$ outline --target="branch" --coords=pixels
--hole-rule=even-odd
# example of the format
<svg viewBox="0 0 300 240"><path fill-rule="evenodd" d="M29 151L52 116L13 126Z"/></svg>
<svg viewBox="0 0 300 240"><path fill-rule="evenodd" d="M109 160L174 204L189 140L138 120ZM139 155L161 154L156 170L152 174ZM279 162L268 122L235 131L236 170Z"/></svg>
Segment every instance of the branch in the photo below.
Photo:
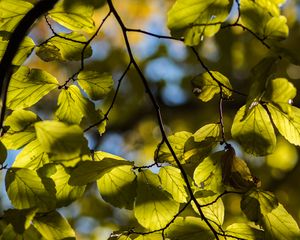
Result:
<svg viewBox="0 0 300 240"><path fill-rule="evenodd" d="M187 175L182 165L176 155L168 139L165 131L161 113L160 111L160 107L157 102L144 75L141 70L134 58L129 41L127 34L127 29L118 13L114 7L112 0L107 0L107 2L111 11L115 17L118 23L121 28L126 46L127 50L130 60L135 68L144 86L145 90L149 97L155 110L162 138L165 142L173 157L177 165L180 170L184 180L187 186L188 191L191 197L191 199L195 204L199 212L201 217L213 233L216 239L219 240L219 237L217 232L205 216L203 212L199 203L195 197Z"/></svg>
<svg viewBox="0 0 300 240"><path fill-rule="evenodd" d="M18 50L20 45L25 37L28 31L37 19L53 8L58 1L59 0L42 0L37 2L32 9L28 11L18 24L15 29L12 33L6 49L1 61L0 66L0 91L2 102L0 117L0 135L4 134L3 133L3 124L5 116L8 87L12 73L12 61L16 54Z"/></svg>

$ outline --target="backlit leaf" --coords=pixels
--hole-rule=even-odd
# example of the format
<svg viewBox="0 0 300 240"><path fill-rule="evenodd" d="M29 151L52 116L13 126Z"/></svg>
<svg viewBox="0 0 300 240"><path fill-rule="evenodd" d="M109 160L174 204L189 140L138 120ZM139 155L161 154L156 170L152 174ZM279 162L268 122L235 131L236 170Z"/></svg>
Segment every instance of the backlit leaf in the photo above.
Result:
<svg viewBox="0 0 300 240"><path fill-rule="evenodd" d="M4 217L6 221L10 223L14 227L14 231L19 234L23 234L25 231L25 230L29 228L34 217L36 213L36 209L32 208L34 209L24 209L20 210L16 209L9 209L5 211L4 212Z"/></svg>
<svg viewBox="0 0 300 240"><path fill-rule="evenodd" d="M102 197L106 202L110 203L114 206L121 208L132 209L133 207L134 199L136 195L136 176L132 170L132 165L125 165L123 166L119 166L114 168L110 171L106 173L97 181L97 185L100 193Z"/></svg>
<svg viewBox="0 0 300 240"><path fill-rule="evenodd" d="M211 240L215 239L214 235L213 234L204 221L199 218L193 217L177 217L174 222L175 223L171 224L169 228L167 228L166 232L166 236L171 239L174 240L193 240L197 239L202 240Z"/></svg>
<svg viewBox="0 0 300 240"><path fill-rule="evenodd" d="M40 173L41 175L49 180L54 183L56 192L55 194L56 198L56 207L61 207L69 205L71 203L82 196L84 192L85 188L85 186L72 186L68 184L70 177L69 170L61 165L55 164L48 164L41 169Z"/></svg>
<svg viewBox="0 0 300 240"><path fill-rule="evenodd" d="M211 190L216 193L221 193L223 190L222 176L222 172L221 163L224 153L225 152L221 151L212 154L204 159L197 167L194 172L194 177L193 177L195 182L201 189L210 190Z"/></svg>
<svg viewBox="0 0 300 240"><path fill-rule="evenodd" d="M226 237L226 239L231 239L231 240L239 238L243 239L252 240L261 240L265 239L265 234L262 230L252 227L245 223L233 223L226 228L225 233L226 234L232 236L236 237L235 238L231 237Z"/></svg>
<svg viewBox="0 0 300 240"><path fill-rule="evenodd" d="M113 84L113 80L111 75L106 73L101 73L94 71L81 71L78 76L78 80L77 80L80 86L88 95L92 100L99 100L103 98L112 90Z"/></svg>
<svg viewBox="0 0 300 240"><path fill-rule="evenodd" d="M41 45L37 48L36 54L43 60L47 62L52 61L77 61L81 60L82 56L82 52L84 51L83 57L88 59L92 54L92 50L90 46L84 48L86 39L82 34L71 32L73 33L57 33L60 35L53 37L45 43Z"/></svg>
<svg viewBox="0 0 300 240"><path fill-rule="evenodd" d="M0 139L0 164L3 164L5 161L7 157L7 150L5 146Z"/></svg>
<svg viewBox="0 0 300 240"><path fill-rule="evenodd" d="M11 109L16 110L26 108L31 106L38 102L42 97L46 95L52 90L58 87L58 83L55 77L43 70L37 69L31 69L22 65L12 76L8 90L7 103L7 107Z"/></svg>
<svg viewBox="0 0 300 240"><path fill-rule="evenodd" d="M286 19L284 16L280 16L280 10L278 4L272 0L263 0L259 1L245 0L240 1L240 16L241 24L248 28L257 34L260 38L265 39L265 38L270 39L280 40L285 39L288 35L289 30L286 23Z"/></svg>
<svg viewBox="0 0 300 240"><path fill-rule="evenodd" d="M283 136L291 143L299 146L300 144L300 109L293 106L288 106L291 108L291 112L292 112L291 116L280 109L271 104L267 104L268 109L271 115L272 120L280 133Z"/></svg>
<svg viewBox="0 0 300 240"><path fill-rule="evenodd" d="M38 208L42 212L49 211L55 207L55 196L53 192L48 192L42 182L42 180L35 171L27 169L18 169L12 168L7 171L5 181L7 194L13 206L18 209L33 208Z"/></svg>
<svg viewBox="0 0 300 240"><path fill-rule="evenodd" d="M4 30L10 32L14 29L19 22L24 16L33 6L30 2L21 0L7 0L3 1L4 0L0 1L0 20L1 18L0 25L0 30Z"/></svg>
<svg viewBox="0 0 300 240"><path fill-rule="evenodd" d="M76 31L84 31L90 33L94 31L95 27L94 22L92 18L94 9L92 5L88 4L83 0L62 0L64 1L59 1L51 11L49 11L49 16L63 26L71 30Z"/></svg>
<svg viewBox="0 0 300 240"><path fill-rule="evenodd" d="M195 142L201 142L207 140L219 141L221 133L220 124L208 124L202 127L194 133L194 138Z"/></svg>
<svg viewBox="0 0 300 240"><path fill-rule="evenodd" d="M145 170L138 174L138 180L137 195L134 208L134 215L139 223L145 228L151 230L155 230L160 229L166 226L172 219L177 213L179 209L179 204L173 200L168 196L167 192L163 191L160 186L161 184L158 176L149 170Z"/></svg>
<svg viewBox="0 0 300 240"><path fill-rule="evenodd" d="M72 125L70 126L62 122L55 121L51 121L47 121L37 122L35 126L37 137L44 151L52 155L57 155L60 160L66 160L78 157L85 142L82 129L77 125Z"/></svg>
<svg viewBox="0 0 300 240"><path fill-rule="evenodd" d="M48 163L50 162L48 156L48 155L41 146L40 141L36 139L32 141L27 145L24 148L17 156L13 164L13 167L18 168L25 168L33 170L36 170Z"/></svg>
<svg viewBox="0 0 300 240"><path fill-rule="evenodd" d="M16 55L15 56L12 63L15 65L20 65L24 62L34 49L35 45L32 39L26 36L23 41L19 47L19 48ZM6 50L9 38L10 37L9 34L0 33L0 58L2 58ZM0 1L0 7L1 9L1 5L5 2L4 1ZM0 16L2 13L0 8L0 10ZM1 22L0 20L0 24L1 26ZM6 0L5 3L6 5Z"/></svg>
<svg viewBox="0 0 300 240"><path fill-rule="evenodd" d="M186 202L188 196L186 188L186 184L183 179L181 173L179 169L172 166L164 166L166 167L161 167L159 172L159 176L161 180L161 185L162 189L170 193L175 201L182 203Z"/></svg>
<svg viewBox="0 0 300 240"><path fill-rule="evenodd" d="M76 185L80 186L97 180L114 169L114 168L128 165L132 167L133 163L128 161L123 160L119 160L108 158L106 158L100 161L85 161L79 162L75 169L72 171L71 176L69 183L72 185Z"/></svg>
<svg viewBox="0 0 300 240"><path fill-rule="evenodd" d="M33 221L33 225L41 234L45 239L75 239L75 233L74 231L66 219L62 216L56 211L55 211L48 213L39 217L36 217Z"/></svg>
<svg viewBox="0 0 300 240"><path fill-rule="evenodd" d="M247 116L245 116L246 106L240 108L235 117L233 123L231 131L232 135L243 147L246 152L257 155L265 155L270 153L273 151L276 144L276 138L273 126L267 112L261 104L257 104L252 107Z"/></svg>
<svg viewBox="0 0 300 240"><path fill-rule="evenodd" d="M168 13L168 21L167 25L172 32L179 31L184 31L185 43L188 45L198 45L201 40L202 36L212 36L217 33L220 28L221 23L225 21L225 20L229 14L232 5L232 1L222 0L177 0Z"/></svg>
<svg viewBox="0 0 300 240"><path fill-rule="evenodd" d="M18 149L29 143L30 141L34 140L36 136L35 131L33 125L36 122L40 120L40 118L34 113L30 111L24 110L16 110L11 113L6 119L3 125L9 128L2 138L2 141L4 145L5 145L7 149Z"/></svg>
<svg viewBox="0 0 300 240"><path fill-rule="evenodd" d="M210 73L206 72L202 74L198 77L193 79L192 82L194 89L193 91L197 98L203 101L204 102L206 102L210 100L215 96L213 95L220 93L220 92L222 88L222 94L227 97L230 97L232 93L229 89L232 89L231 85L229 81L225 76L220 73L216 71L210 71Z"/></svg>
<svg viewBox="0 0 300 240"><path fill-rule="evenodd" d="M285 240L294 239L299 239L300 237L300 231L296 221L293 218L285 209L280 203L277 207L270 212L264 215L263 223L266 233L266 239L270 240L273 239Z"/></svg>

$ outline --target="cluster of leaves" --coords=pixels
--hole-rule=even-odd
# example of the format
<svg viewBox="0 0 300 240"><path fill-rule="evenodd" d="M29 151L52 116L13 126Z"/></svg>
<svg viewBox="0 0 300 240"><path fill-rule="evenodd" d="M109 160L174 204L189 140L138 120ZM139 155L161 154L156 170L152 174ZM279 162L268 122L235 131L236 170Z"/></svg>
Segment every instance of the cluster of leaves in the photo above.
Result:
<svg viewBox="0 0 300 240"><path fill-rule="evenodd" d="M85 59L92 55L91 42L100 30L107 17L113 14L123 31L130 60L129 65L119 80L119 84L131 65L137 70L154 106L158 106L145 79L132 54L127 36L127 30L112 2L108 0L109 12L97 29L92 19L94 8L98 7L93 1L75 0L61 0L47 14L46 20L54 35L38 45L27 35L13 59L7 97L3 99L2 111L10 110L3 123L0 148L1 165L5 168L6 151L22 149L6 173L5 180L6 191L14 209L5 210L2 219L6 226L2 230L2 239L41 239L55 239L76 238L70 223L56 210L82 197L87 186L96 181L99 192L104 200L114 206L131 210L137 222L136 228L112 233L110 239L275 239L296 239L300 237L298 225L272 193L262 190L258 179L252 175L245 161L237 157L234 150L225 137L222 110L222 103L235 93L228 78L217 71L210 71L203 63L194 47L200 43L203 36L213 36L223 27L242 27L268 47L275 41L287 38L288 32L285 16L280 15L279 5L283 1L273 0L236 0L238 16L234 23L226 22L234 1L222 0L177 0L168 13L168 25L174 36L168 38L184 37L184 43L192 48L206 72L193 79L194 92L199 99L206 102L219 94L220 106L219 122L206 124L194 133L183 131L167 137L158 109L158 119L162 137L155 153L154 162L159 169L158 174L150 170L151 166L135 167L135 163L106 152L90 150L84 133L93 127L97 127L99 134L104 134L108 115L111 108L105 113L95 107L95 101L105 98L112 91L114 83L111 74L85 70ZM253 83L245 105L238 110L231 128L231 135L249 153L262 156L272 153L276 144L275 127L291 144L300 145L300 109L291 105L297 89L285 78L270 78L272 66L276 64L278 57L266 57L253 70ZM10 36L23 17L35 6L29 0L2 0L0 4L1 55L3 55L10 40ZM23 64L33 51L43 61L80 61L80 69L62 83L44 69L31 69ZM221 197L226 194L238 194L242 195L241 208L246 217L245 221L224 226L225 208ZM52 91L58 92L57 107L51 120L42 120L34 110L33 106ZM71 31L67 33L56 33L49 22L50 18ZM221 142L224 146L223 150L215 153L214 148ZM111 107L117 95L118 85ZM190 206L194 213L186 211Z"/></svg>

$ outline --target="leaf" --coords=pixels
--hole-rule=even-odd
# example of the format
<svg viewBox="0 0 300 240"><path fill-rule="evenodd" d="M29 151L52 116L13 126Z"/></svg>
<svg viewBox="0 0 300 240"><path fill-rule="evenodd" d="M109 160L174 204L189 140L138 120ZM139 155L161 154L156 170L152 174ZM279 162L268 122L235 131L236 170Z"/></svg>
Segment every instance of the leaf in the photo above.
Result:
<svg viewBox="0 0 300 240"><path fill-rule="evenodd" d="M46 164L50 162L48 155L41 146L40 141L36 139L32 141L27 145L25 147L17 156L12 166L15 168L26 168L32 170L36 170L40 168Z"/></svg>
<svg viewBox="0 0 300 240"><path fill-rule="evenodd" d="M136 238L133 239L137 240L163 240L162 235L161 233L152 233L150 234L144 235L140 235ZM131 240L129 239L123 239L126 240Z"/></svg>
<svg viewBox="0 0 300 240"><path fill-rule="evenodd" d="M188 196L186 188L186 184L181 175L181 173L179 169L172 166L164 166L166 167L161 167L159 172L159 176L161 180L161 185L162 189L170 193L175 201L180 202L178 203L183 203L187 202L187 198Z"/></svg>
<svg viewBox="0 0 300 240"><path fill-rule="evenodd" d="M221 160L225 152L221 151L212 154L204 159L197 167L194 172L194 173L193 177L195 182L201 189L210 190L211 190L216 193L220 193L223 191L222 174L221 164Z"/></svg>
<svg viewBox="0 0 300 240"><path fill-rule="evenodd" d="M23 234L25 231L25 230L29 228L34 217L36 213L36 209L24 209L20 210L16 209L9 209L4 211L4 216L5 220L9 223L14 227L14 231L19 234Z"/></svg>
<svg viewBox="0 0 300 240"><path fill-rule="evenodd" d="M45 239L75 239L75 232L65 218L58 213L57 211L53 211L53 212L48 213L39 217L35 217L33 221L33 225L41 234Z"/></svg>
<svg viewBox="0 0 300 240"><path fill-rule="evenodd" d="M106 73L101 73L94 71L81 71L78 75L78 79L77 81L80 86L87 94L92 100L98 100L102 99L112 90L113 86L113 80L111 75Z"/></svg>
<svg viewBox="0 0 300 240"><path fill-rule="evenodd" d="M7 172L5 179L6 189L8 196L13 206L18 209L33 208L37 208L41 212L45 212L50 210L55 207L55 198L54 193L47 191L41 179L34 170L24 169L10 168Z"/></svg>
<svg viewBox="0 0 300 240"><path fill-rule="evenodd" d="M70 180L69 181L70 184L79 186L86 185L86 184L97 180L114 169L114 168L122 166L131 166L134 164L131 162L122 160L118 160L109 158L106 158L100 161L85 161L79 162L74 170L72 171Z"/></svg>
<svg viewBox="0 0 300 240"><path fill-rule="evenodd" d="M233 223L226 228L225 234L228 235L233 236L236 238L230 237L225 237L228 239L236 239L238 238L250 240L264 240L265 238L265 234L262 230L252 227L245 223Z"/></svg>
<svg viewBox="0 0 300 240"><path fill-rule="evenodd" d="M92 54L92 49L89 44L86 48L85 45L86 39L83 34L72 32L70 33L56 33L60 36L55 36L49 39L49 40L38 47L36 53L42 60L46 62L55 61L78 61L84 58L89 58Z"/></svg>
<svg viewBox="0 0 300 240"><path fill-rule="evenodd" d="M280 16L280 11L278 3L277 3L272 0L263 0L259 1L245 0L240 1L240 20L242 25L248 28L257 34L260 38L264 39L268 39L281 40L287 38L289 30L286 23L286 19L284 16Z"/></svg>
<svg viewBox="0 0 300 240"><path fill-rule="evenodd" d="M49 154L58 156L58 160L66 160L74 158L79 156L81 152L83 146L85 142L85 138L83 136L83 132L81 128L77 125L72 125L70 126L62 122L56 121L52 121L49 120L35 123L36 134L42 148L45 152Z"/></svg>
<svg viewBox="0 0 300 240"><path fill-rule="evenodd" d="M213 234L204 221L199 218L193 217L177 217L174 222L175 223L171 224L169 228L167 228L166 232L166 236L171 239L174 240L192 240L199 239L211 240L215 239L214 235Z"/></svg>
<svg viewBox="0 0 300 240"><path fill-rule="evenodd" d="M8 131L6 132L2 138L2 141L5 146L9 149L18 149L22 147L30 142L35 139L36 136L35 131L33 125L36 122L40 120L40 118L34 113L30 111L24 110L18 110L14 111L5 119L4 126L8 127Z"/></svg>
<svg viewBox="0 0 300 240"><path fill-rule="evenodd" d="M178 132L173 135L169 136L168 139L177 157L181 162L181 163L185 163L185 161L183 157L184 151L184 147L186 142L192 135L191 133L184 131L180 132ZM174 164L176 164L174 159L169 149L166 144L164 144L160 147L158 155L158 161L161 162L168 162Z"/></svg>
<svg viewBox="0 0 300 240"><path fill-rule="evenodd" d="M285 104L290 104L293 99L295 98L297 90L296 89L293 84L286 79L284 78L277 78L272 80L271 80L268 84L264 98L265 99L274 103Z"/></svg>
<svg viewBox="0 0 300 240"><path fill-rule="evenodd" d="M229 14L232 5L232 1L218 0L177 0L168 13L168 21L167 23L168 27L173 33L177 31L184 31L185 43L190 46L198 45L201 40L202 36L212 36L219 31L221 23L225 21L225 20Z"/></svg>
<svg viewBox="0 0 300 240"><path fill-rule="evenodd" d="M201 209L205 217L210 220L213 225L217 225L214 227L218 228L218 226L222 226L224 221L225 210L223 202L221 198L219 198L215 203L214 201L216 200L217 196L215 195L211 196L205 197L197 197L197 199L198 203L201 205L205 205L210 204L207 206L201 207ZM199 214L198 210L194 202L192 202L192 206L195 212L197 212ZM196 192L196 197L197 195L197 193Z"/></svg>
<svg viewBox="0 0 300 240"><path fill-rule="evenodd" d="M231 131L232 135L243 147L245 151L252 154L261 156L266 155L273 152L276 142L276 138L274 130L271 121L267 112L261 104L257 104L250 110L247 116L245 116L246 106L241 107L237 113L235 117L233 122Z"/></svg>
<svg viewBox="0 0 300 240"><path fill-rule="evenodd" d="M244 195L243 196L241 203L241 207L242 211L246 214L247 218L251 221L257 222L261 223L262 217L264 215L265 215L270 212L278 206L278 201L274 195L272 193L264 191L257 189L252 189L254 190L250 191Z"/></svg>
<svg viewBox="0 0 300 240"><path fill-rule="evenodd" d="M74 85L70 85L67 90L62 90L58 100L59 107L55 114L60 121L64 121L72 124L76 124L80 123L82 118L86 121L81 125L94 125L95 123L99 123L97 127L100 134L104 132L106 123L104 116L100 110L95 110L95 104L88 99L83 97L78 87Z"/></svg>
<svg viewBox="0 0 300 240"><path fill-rule="evenodd" d="M12 76L8 90L7 103L7 107L13 110L23 109L31 106L38 102L42 97L46 95L52 90L58 87L58 83L55 77L43 70L37 69L31 69L22 65Z"/></svg>
<svg viewBox="0 0 300 240"><path fill-rule="evenodd" d="M300 144L300 109L293 106L288 106L291 108L292 116L284 112L280 109L276 107L272 104L267 104L267 107L271 115L272 120L278 130L282 136L283 136L291 143L299 146Z"/></svg>
<svg viewBox="0 0 300 240"><path fill-rule="evenodd" d="M53 9L49 12L49 16L54 20L63 26L71 30L76 31L84 31L88 33L92 33L95 29L94 21L92 19L94 8L91 4L87 4L86 0L75 0L77 1L69 0L65 0L58 2Z"/></svg>
<svg viewBox="0 0 300 240"><path fill-rule="evenodd" d="M244 192L254 187L258 187L260 183L258 179L252 176L252 175L245 161L237 157L233 148L228 146L227 150L224 155L222 161L222 176L223 182L224 184L232 187L243 192Z"/></svg>
<svg viewBox="0 0 300 240"><path fill-rule="evenodd" d="M10 224L8 224L4 229L1 236L1 240L24 240L22 239L38 240L42 237L33 226L31 226L26 230L25 230L23 234L19 234L15 232L13 226Z"/></svg>
<svg viewBox="0 0 300 240"><path fill-rule="evenodd" d="M198 77L193 79L192 82L194 89L193 91L197 98L203 101L203 102L207 102L213 98L215 94L221 93L220 92L222 88L222 93L226 98L230 97L232 93L230 89L232 89L231 85L227 77L216 71L209 71L211 72L206 72L202 74Z"/></svg>
<svg viewBox="0 0 300 240"><path fill-rule="evenodd" d="M208 140L216 141L216 142L220 140L221 133L220 124L208 124L202 127L193 134L195 142L200 142Z"/></svg>
<svg viewBox="0 0 300 240"><path fill-rule="evenodd" d="M285 209L280 203L277 207L270 212L264 215L264 227L266 234L266 239L281 239L279 240L299 239L300 237L300 231L296 221L293 218Z"/></svg>
<svg viewBox="0 0 300 240"><path fill-rule="evenodd" d="M70 170L65 167L61 165L55 164L48 164L41 169L40 173L43 177L49 179L47 180L53 183L54 183L56 192L55 194L56 198L56 208L58 208L69 205L70 204L74 201L80 198L83 194L85 190L85 186L73 186L69 184L70 174Z"/></svg>
<svg viewBox="0 0 300 240"><path fill-rule="evenodd" d="M16 26L24 16L33 6L30 2L26 1L18 0L6 0L4 1L0 1L0 20L1 18L0 25L0 30L4 30L10 32L12 32Z"/></svg>
<svg viewBox="0 0 300 240"><path fill-rule="evenodd" d="M157 230L165 227L173 218L178 212L179 208L179 204L170 198L166 192L162 190L160 186L161 184L157 175L153 173L149 170L145 170L138 174L138 180L137 195L135 203L134 211L134 215L138 222L145 228L150 230Z"/></svg>
<svg viewBox="0 0 300 240"><path fill-rule="evenodd" d="M0 139L0 164L3 164L5 161L7 157L7 150L5 146Z"/></svg>
<svg viewBox="0 0 300 240"><path fill-rule="evenodd" d="M106 173L97 181L97 185L100 193L103 199L114 206L120 208L133 209L133 205L136 194L136 176L133 171L131 165L125 165L123 166L119 166L115 167L110 171Z"/></svg>
<svg viewBox="0 0 300 240"><path fill-rule="evenodd" d="M19 47L17 53L13 59L12 64L15 65L20 65L29 57L33 50L35 46L35 45L32 39L26 36ZM10 35L8 34L6 34L0 31L0 59L2 59L7 47ZM4 2L5 1L0 1L0 17L2 13L1 10L1 6ZM1 21L0 20L0 25L1 25ZM6 0L5 3L6 5ZM22 2L24 1L19 1ZM1 20L1 16L0 18ZM1 26L0 27L1 30Z"/></svg>

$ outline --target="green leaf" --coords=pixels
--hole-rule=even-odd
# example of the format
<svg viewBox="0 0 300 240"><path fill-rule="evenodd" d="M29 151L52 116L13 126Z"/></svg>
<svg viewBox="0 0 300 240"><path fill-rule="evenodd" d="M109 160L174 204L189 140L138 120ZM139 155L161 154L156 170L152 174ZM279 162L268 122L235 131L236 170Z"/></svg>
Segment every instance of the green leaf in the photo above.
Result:
<svg viewBox="0 0 300 240"><path fill-rule="evenodd" d="M133 205L136 194L136 176L133 171L131 165L126 165L122 166L115 167L110 171L106 173L97 181L97 185L100 193L103 199L114 206L120 208L133 209Z"/></svg>
<svg viewBox="0 0 300 240"><path fill-rule="evenodd" d="M178 132L173 135L169 136L168 139L176 155L181 162L181 163L185 163L184 156L184 147L186 142L192 135L191 133L184 131L180 132ZM167 145L165 144L163 144L160 148L159 150L158 157L159 162L168 162L173 164L176 165L175 161Z"/></svg>
<svg viewBox="0 0 300 240"><path fill-rule="evenodd" d="M208 140L210 140L218 142L220 139L221 133L220 124L208 124L202 127L193 134L195 142L200 142Z"/></svg>
<svg viewBox="0 0 300 240"><path fill-rule="evenodd" d="M49 16L54 20L63 26L71 30L76 31L83 31L91 33L95 30L94 22L92 18L94 10L94 8L91 4L87 4L85 0L62 0L64 1L59 1L51 11L49 11Z"/></svg>
<svg viewBox="0 0 300 240"><path fill-rule="evenodd" d="M38 47L36 53L42 60L47 62L54 61L78 61L82 59L82 53L84 58L88 58L92 55L92 51L91 46L85 47L86 38L81 33L70 32L72 33L58 33L59 36L55 36L51 38L46 42Z"/></svg>
<svg viewBox="0 0 300 240"><path fill-rule="evenodd" d="M162 235L161 233L152 233L150 234L144 235L140 235L136 238L133 239L137 240L163 240ZM129 240L131 239L126 239L126 238L123 240Z"/></svg>
<svg viewBox="0 0 300 240"><path fill-rule="evenodd" d="M1 21L0 22L0 30L9 31L7 32L12 32L16 26L24 16L33 6L32 4L27 1L17 0L7 0L3 1L4 0L0 1L0 17Z"/></svg>
<svg viewBox="0 0 300 240"><path fill-rule="evenodd" d="M139 223L145 228L151 230L155 230L163 228L167 225L178 212L179 208L179 204L170 198L167 193L160 188L161 184L158 176L149 170L145 170L138 174L138 180L137 195L135 203L134 211L134 215Z"/></svg>
<svg viewBox="0 0 300 240"><path fill-rule="evenodd" d="M33 221L33 225L41 234L45 239L75 239L75 233L74 231L66 219L57 212L55 211L54 211L39 217L36 217Z"/></svg>
<svg viewBox="0 0 300 240"><path fill-rule="evenodd" d="M70 204L74 201L80 198L83 194L85 190L85 186L73 186L69 184L70 174L70 170L65 167L61 165L55 164L48 164L41 169L40 174L41 175L49 181L53 183L54 183L56 192L55 194L56 196L56 207L58 208L69 205Z"/></svg>
<svg viewBox="0 0 300 240"><path fill-rule="evenodd" d="M5 179L6 189L8 196L13 206L18 209L33 208L37 208L41 212L45 212L50 210L55 207L55 197L54 193L47 191L41 179L34 170L24 169L10 168L7 172Z"/></svg>
<svg viewBox="0 0 300 240"><path fill-rule="evenodd" d="M1 240L21 240L25 239L35 240L40 240L42 236L41 236L33 226L30 226L23 234L19 234L15 232L13 226L10 224L8 224L4 229L1 236Z"/></svg>
<svg viewBox="0 0 300 240"><path fill-rule="evenodd" d="M131 162L122 160L118 160L109 158L104 158L103 160L99 161L85 161L79 162L74 170L72 171L70 180L69 181L70 184L79 186L86 185L86 184L97 180L114 169L114 168L127 165L131 166L134 164Z"/></svg>
<svg viewBox="0 0 300 240"><path fill-rule="evenodd" d="M5 161L7 157L7 150L5 146L0 139L0 164L3 164Z"/></svg>
<svg viewBox="0 0 300 240"><path fill-rule="evenodd" d="M34 113L30 111L24 110L16 110L11 113L6 119L3 125L9 128L2 138L2 141L7 148L10 149L18 149L35 139L36 136L35 131L33 125L36 122L40 120L40 118Z"/></svg>
<svg viewBox="0 0 300 240"><path fill-rule="evenodd" d="M21 65L29 56L32 52L35 46L35 45L32 39L28 37L25 37L18 50L17 53L12 61L13 65ZM0 59L2 58L6 50L10 35L9 34L5 34L0 32ZM1 14L1 6L4 1L0 1L0 16ZM0 20L0 24L1 26L1 22ZM5 3L6 5L6 0Z"/></svg>
<svg viewBox="0 0 300 240"><path fill-rule="evenodd" d="M77 81L80 86L87 94L92 100L98 100L102 99L112 90L113 86L113 80L111 75L106 73L101 73L94 71L81 71L78 75L78 79Z"/></svg>
<svg viewBox="0 0 300 240"><path fill-rule="evenodd" d="M280 109L271 104L267 104L268 109L271 115L272 120L280 133L283 136L291 143L299 146L300 144L300 109L293 106L289 106L291 109L291 116L289 116L289 114L284 112Z"/></svg>
<svg viewBox="0 0 300 240"><path fill-rule="evenodd" d="M162 189L170 193L175 201L180 202L178 203L183 203L187 202L187 198L188 196L186 188L186 184L181 175L181 173L179 169L172 166L164 166L166 167L161 167L159 172L159 176L161 180L161 185Z"/></svg>
<svg viewBox="0 0 300 240"><path fill-rule="evenodd" d="M4 212L4 219L14 227L14 231L19 234L23 234L25 231L25 230L29 228L33 219L35 215L37 210L35 209L29 208L31 209L24 209L20 210L16 209L9 209L5 211Z"/></svg>
<svg viewBox="0 0 300 240"><path fill-rule="evenodd" d="M284 16L280 16L279 4L271 0L251 1L253 0L242 0L240 3L240 18L241 24L257 34L260 38L265 39L269 39L280 40L285 39L288 35L289 30L287 24L286 25L287 20Z"/></svg>
<svg viewBox="0 0 300 240"><path fill-rule="evenodd" d="M213 95L220 93L220 92L222 88L222 93L226 98L230 97L232 93L229 89L232 89L231 85L227 77L216 71L209 71L211 72L206 72L202 74L198 77L193 79L192 82L194 89L193 91L197 98L203 101L204 102L206 102L210 100L215 96Z"/></svg>
<svg viewBox="0 0 300 240"><path fill-rule="evenodd" d="M31 69L22 65L12 76L8 90L7 103L7 107L11 109L16 110L26 108L31 106L38 102L42 97L46 95L52 90L58 87L58 83L55 77L43 70L37 69Z"/></svg>
<svg viewBox="0 0 300 240"><path fill-rule="evenodd" d="M221 24L228 16L232 5L232 1L222 0L177 0L168 13L168 28L173 32L180 31L184 32L185 40L185 44L190 45L188 46L198 45L201 40L202 36L212 36L219 31Z"/></svg>
<svg viewBox="0 0 300 240"><path fill-rule="evenodd" d="M197 239L202 240L211 240L215 239L214 235L213 234L204 221L199 218L193 217L177 217L174 222L175 223L171 224L169 228L167 228L166 232L166 236L171 239L174 240L193 240Z"/></svg>
<svg viewBox="0 0 300 240"><path fill-rule="evenodd" d="M43 150L47 153L59 157L54 160L68 160L79 156L81 152L83 146L85 142L85 138L83 136L83 132L81 128L77 125L72 125L70 126L62 122L55 121L51 121L47 120L49 121L44 121L35 123L36 134L39 141Z"/></svg>
<svg viewBox="0 0 300 240"><path fill-rule="evenodd" d="M25 168L33 170L36 170L48 163L50 162L49 159L48 155L41 146L40 141L36 139L32 141L27 145L25 147L17 156L12 166L15 168Z"/></svg>
<svg viewBox="0 0 300 240"><path fill-rule="evenodd" d="M247 218L251 221L257 222L261 223L262 217L264 215L265 215L270 212L278 206L278 202L276 198L272 193L264 191L262 191L258 189L252 189L254 190L250 191L244 195L243 196L241 203L241 207L242 211L246 214Z"/></svg>
<svg viewBox="0 0 300 240"><path fill-rule="evenodd" d="M266 231L266 238L267 240L276 239L280 240L299 239L300 237L300 231L296 221L293 218L285 209L280 203L277 207L270 212L264 215L264 220L263 218L265 233Z"/></svg>
<svg viewBox="0 0 300 240"><path fill-rule="evenodd" d="M289 104L295 98L297 91L293 84L286 79L284 78L278 78L271 80L268 84L264 98L265 99L272 102L281 104L279 103Z"/></svg>
<svg viewBox="0 0 300 240"><path fill-rule="evenodd" d="M81 109L73 95L74 95L74 91L72 91L73 87L75 91L80 90L75 86L73 85L66 89L62 89L59 95L58 100L58 108L55 113L56 117L58 120L66 122L70 124L80 124L81 121L84 116L84 115Z"/></svg>
<svg viewBox="0 0 300 240"><path fill-rule="evenodd" d="M276 138L274 130L271 121L267 112L262 105L258 104L252 106L252 108L246 117L246 106L241 107L237 113L234 119L231 131L232 135L243 147L246 152L256 155L266 155L273 152L276 142Z"/></svg>
<svg viewBox="0 0 300 240"><path fill-rule="evenodd" d="M220 193L222 192L224 187L222 181L222 172L221 163L224 153L225 152L221 151L212 154L204 159L197 167L194 172L194 173L193 177L195 182L201 189L210 190L211 190L216 193Z"/></svg>
<svg viewBox="0 0 300 240"><path fill-rule="evenodd" d="M231 240L239 238L243 239L252 240L261 240L265 239L265 234L262 230L252 227L245 223L234 223L232 224L226 228L225 234L228 235L233 236L236 238L230 237L226 237L226 239L231 239Z"/></svg>
<svg viewBox="0 0 300 240"><path fill-rule="evenodd" d="M224 220L225 209L224 206L222 199L220 198L215 202L214 202L217 196L218 195L213 195L215 196L201 197L197 197L197 200L200 205L205 205L209 204L208 206L202 207L201 208L202 211L205 217L211 221L213 225L215 225L216 229L223 224ZM193 209L199 214L198 210L195 204L193 203L192 202Z"/></svg>
<svg viewBox="0 0 300 240"><path fill-rule="evenodd" d="M79 124L83 118L84 120L82 125L94 125L95 123L99 123L97 127L100 134L101 134L105 131L106 120L103 120L104 114L99 110L95 110L95 104L88 99L83 97L78 87L74 85L70 85L67 90L62 90L59 97L58 102L59 106L55 114L60 121L64 121L71 124Z"/></svg>

